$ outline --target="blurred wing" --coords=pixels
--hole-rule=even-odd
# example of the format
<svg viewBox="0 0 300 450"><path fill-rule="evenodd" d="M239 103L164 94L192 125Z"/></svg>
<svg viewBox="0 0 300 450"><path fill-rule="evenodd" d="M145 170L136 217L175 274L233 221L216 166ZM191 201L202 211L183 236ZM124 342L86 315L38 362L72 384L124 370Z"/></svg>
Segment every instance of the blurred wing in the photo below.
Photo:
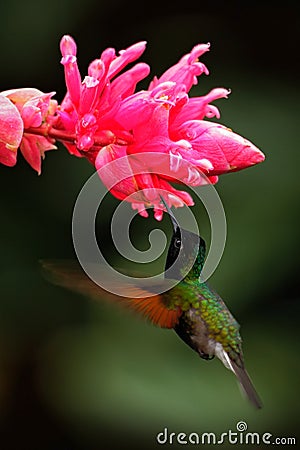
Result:
<svg viewBox="0 0 300 450"><path fill-rule="evenodd" d="M164 288L164 279L160 283L145 285L145 289L130 283L124 283L122 287L122 292L124 292L124 296L119 296L103 289L91 280L76 261L68 260L41 260L41 264L44 276L49 281L54 284L91 298L98 301L106 300L120 303L137 311L147 318L154 324L163 328L173 328L176 324L181 314L181 308L171 306L171 300L172 294L168 292L161 294L152 295ZM101 266L99 266L99 276L101 276ZM107 274L105 271L105 276L107 279ZM137 274L131 275L137 277Z"/></svg>

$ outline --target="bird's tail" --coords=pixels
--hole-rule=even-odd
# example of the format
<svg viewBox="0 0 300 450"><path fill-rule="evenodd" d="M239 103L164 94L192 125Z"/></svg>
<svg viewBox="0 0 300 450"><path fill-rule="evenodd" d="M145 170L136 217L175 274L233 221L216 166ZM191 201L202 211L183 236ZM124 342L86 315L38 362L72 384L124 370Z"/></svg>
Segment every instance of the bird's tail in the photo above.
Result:
<svg viewBox="0 0 300 450"><path fill-rule="evenodd" d="M216 355L223 363L223 364L235 374L244 393L251 403L258 409L262 408L262 403L250 378L245 368L238 366L229 356L228 354L221 345L219 346L222 348L216 349Z"/></svg>
<svg viewBox="0 0 300 450"><path fill-rule="evenodd" d="M262 402L247 372L244 368L239 367L234 361L231 361L232 369L231 369L235 374L238 380L243 391L251 403L258 409L262 408Z"/></svg>

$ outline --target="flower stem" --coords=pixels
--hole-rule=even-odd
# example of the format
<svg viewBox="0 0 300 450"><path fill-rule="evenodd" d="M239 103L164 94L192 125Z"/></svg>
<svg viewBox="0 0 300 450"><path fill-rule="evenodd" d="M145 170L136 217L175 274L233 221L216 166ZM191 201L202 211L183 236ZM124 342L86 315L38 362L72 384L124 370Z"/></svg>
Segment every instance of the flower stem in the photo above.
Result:
<svg viewBox="0 0 300 450"><path fill-rule="evenodd" d="M70 143L76 145L76 134L65 130L61 130L48 125L49 126L31 127L24 129L24 133L29 134L37 135L67 143ZM98 135L94 135L94 142L93 147L94 149L98 148L100 149L108 145L112 144L123 145L127 145L132 142L132 136L129 134L123 137L118 137L109 130L107 130Z"/></svg>

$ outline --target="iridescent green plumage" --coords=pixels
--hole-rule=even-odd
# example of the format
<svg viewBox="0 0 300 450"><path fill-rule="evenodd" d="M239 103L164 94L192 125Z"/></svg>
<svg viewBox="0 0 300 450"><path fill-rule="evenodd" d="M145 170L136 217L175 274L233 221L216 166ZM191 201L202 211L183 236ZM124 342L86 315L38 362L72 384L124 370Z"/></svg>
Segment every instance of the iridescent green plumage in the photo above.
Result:
<svg viewBox="0 0 300 450"><path fill-rule="evenodd" d="M194 281L183 281L172 291L172 299L170 303L175 306L180 307L183 313L193 308L195 317L200 316L203 321L205 321L208 333L208 337L214 339L222 344L226 351L232 353L241 353L241 338L239 332L239 325L228 309L223 301L218 294L214 291L205 283L200 283L198 280Z"/></svg>

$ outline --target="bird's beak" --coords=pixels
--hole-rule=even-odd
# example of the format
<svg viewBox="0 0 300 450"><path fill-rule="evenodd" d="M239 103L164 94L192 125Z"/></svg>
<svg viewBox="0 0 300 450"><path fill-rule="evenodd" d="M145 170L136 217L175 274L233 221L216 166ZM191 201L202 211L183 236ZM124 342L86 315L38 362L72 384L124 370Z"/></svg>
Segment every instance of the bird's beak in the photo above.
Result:
<svg viewBox="0 0 300 450"><path fill-rule="evenodd" d="M160 195L161 200L167 211L171 220L173 227L174 232L176 232L179 227L179 226L174 216L169 207L162 196Z"/></svg>

